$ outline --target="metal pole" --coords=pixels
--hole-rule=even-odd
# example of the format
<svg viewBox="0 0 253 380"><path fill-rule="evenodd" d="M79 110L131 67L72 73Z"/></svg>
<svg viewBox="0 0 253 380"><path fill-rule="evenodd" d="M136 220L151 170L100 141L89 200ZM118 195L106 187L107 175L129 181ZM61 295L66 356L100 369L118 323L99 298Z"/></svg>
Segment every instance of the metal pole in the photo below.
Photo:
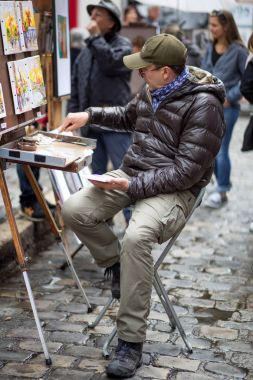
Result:
<svg viewBox="0 0 253 380"><path fill-rule="evenodd" d="M103 350L103 355L105 358L109 358L110 357L110 353L108 349L111 342L115 336L117 332L117 330L116 326L115 326L108 338L106 340L103 347L102 352Z"/></svg>
<svg viewBox="0 0 253 380"><path fill-rule="evenodd" d="M91 328L95 328L103 317L110 306L114 300L115 299L111 297L111 299L110 297L106 304L96 318L93 322L88 324L88 327Z"/></svg>
<svg viewBox="0 0 253 380"><path fill-rule="evenodd" d="M32 291L29 280L28 275L26 271L24 271L23 274L24 279L28 294L33 313L37 328L39 336L42 346L45 357L46 358L45 361L48 366L52 364L52 361L49 355L49 354L44 337L42 330L41 325L37 311Z"/></svg>
<svg viewBox="0 0 253 380"><path fill-rule="evenodd" d="M82 294L88 307L88 313L91 313L93 309L89 301L83 288L79 278L74 268L72 260L70 255L69 254L62 241L59 241L58 244L62 251L65 253L69 267L72 273L74 279L78 287Z"/></svg>

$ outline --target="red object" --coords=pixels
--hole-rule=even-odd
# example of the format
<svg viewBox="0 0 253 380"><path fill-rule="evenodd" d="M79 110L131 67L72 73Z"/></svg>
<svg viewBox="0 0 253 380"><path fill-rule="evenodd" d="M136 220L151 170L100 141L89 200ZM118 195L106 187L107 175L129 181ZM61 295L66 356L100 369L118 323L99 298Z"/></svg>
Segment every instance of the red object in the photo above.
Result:
<svg viewBox="0 0 253 380"><path fill-rule="evenodd" d="M36 120L38 124L40 124L44 126L46 126L46 125L48 121L48 116L46 115Z"/></svg>
<svg viewBox="0 0 253 380"><path fill-rule="evenodd" d="M77 27L77 22L78 6L78 0L71 0L69 1L70 23L70 29L74 27Z"/></svg>

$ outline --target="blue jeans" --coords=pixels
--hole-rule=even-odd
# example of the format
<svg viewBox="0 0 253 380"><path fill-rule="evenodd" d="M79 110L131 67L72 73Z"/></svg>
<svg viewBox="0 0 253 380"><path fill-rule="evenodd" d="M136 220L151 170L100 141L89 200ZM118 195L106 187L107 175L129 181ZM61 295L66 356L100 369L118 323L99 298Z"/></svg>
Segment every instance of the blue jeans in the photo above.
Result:
<svg viewBox="0 0 253 380"><path fill-rule="evenodd" d="M92 172L95 174L104 174L108 170L107 167L109 159L111 160L114 170L118 169L122 162L123 158L131 143L132 138L130 133L122 132L112 132L100 130L92 128L88 135L89 138L93 138L97 140L97 145L92 158ZM125 219L128 224L131 216L131 212L130 208L125 208L123 211Z"/></svg>
<svg viewBox="0 0 253 380"><path fill-rule="evenodd" d="M118 169L122 162L124 156L130 145L131 141L131 134L123 132L115 132L99 131L95 131L91 130L88 137L97 139L97 145L92 158L92 172L95 174L104 174L108 170L107 167L109 159L111 160L114 170Z"/></svg>
<svg viewBox="0 0 253 380"><path fill-rule="evenodd" d="M17 164L16 166L18 175L21 193L20 198L20 203L22 207L28 207L32 205L37 199L35 194L27 178L23 168L21 164ZM31 166L32 171L37 181L39 180L40 168L38 167Z"/></svg>
<svg viewBox="0 0 253 380"><path fill-rule="evenodd" d="M215 174L217 182L217 192L226 192L230 190L232 185L230 180L231 166L231 162L229 156L229 147L231 139L234 126L239 116L240 111L240 107L229 107L224 109L224 115L226 127L226 131L224 136L222 142L219 152L216 158L215 165Z"/></svg>

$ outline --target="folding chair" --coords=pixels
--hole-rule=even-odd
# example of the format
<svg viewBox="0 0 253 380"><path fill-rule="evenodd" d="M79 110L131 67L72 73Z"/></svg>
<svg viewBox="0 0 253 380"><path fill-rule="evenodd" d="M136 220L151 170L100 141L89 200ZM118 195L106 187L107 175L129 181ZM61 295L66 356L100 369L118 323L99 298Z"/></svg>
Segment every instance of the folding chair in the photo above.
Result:
<svg viewBox="0 0 253 380"><path fill-rule="evenodd" d="M186 220L184 225L177 231L172 235L163 251L157 260L154 265L154 272L153 285L169 319L172 332L177 327L180 334L186 346L188 352L192 354L192 348L187 338L184 330L170 301L166 291L159 276L158 271L160 266L169 252L171 248L181 233L191 217L197 207L201 204L205 191L204 187L198 196L192 209ZM112 296L108 301L95 320L95 321L89 324L89 328L95 328L103 317L110 306L114 300ZM108 358L110 356L109 347L111 342L116 334L117 330L115 326L113 330L106 340L102 349L104 358Z"/></svg>

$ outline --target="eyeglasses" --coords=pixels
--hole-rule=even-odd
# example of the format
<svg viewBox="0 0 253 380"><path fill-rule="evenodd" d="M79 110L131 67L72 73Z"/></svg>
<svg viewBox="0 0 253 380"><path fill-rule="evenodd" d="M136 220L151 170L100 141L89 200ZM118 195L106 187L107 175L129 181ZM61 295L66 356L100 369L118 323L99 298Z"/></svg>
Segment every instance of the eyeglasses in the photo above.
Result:
<svg viewBox="0 0 253 380"><path fill-rule="evenodd" d="M226 16L223 11L224 10L213 10L210 15L210 16L214 17L218 17L219 19L224 21L227 22L227 20Z"/></svg>
<svg viewBox="0 0 253 380"><path fill-rule="evenodd" d="M153 71L157 71L166 66L162 66L162 65L160 66L156 66L156 67L152 69L148 68L150 67L148 66L144 68L139 69L139 74L142 78L144 74L144 73L148 71L150 72Z"/></svg>

